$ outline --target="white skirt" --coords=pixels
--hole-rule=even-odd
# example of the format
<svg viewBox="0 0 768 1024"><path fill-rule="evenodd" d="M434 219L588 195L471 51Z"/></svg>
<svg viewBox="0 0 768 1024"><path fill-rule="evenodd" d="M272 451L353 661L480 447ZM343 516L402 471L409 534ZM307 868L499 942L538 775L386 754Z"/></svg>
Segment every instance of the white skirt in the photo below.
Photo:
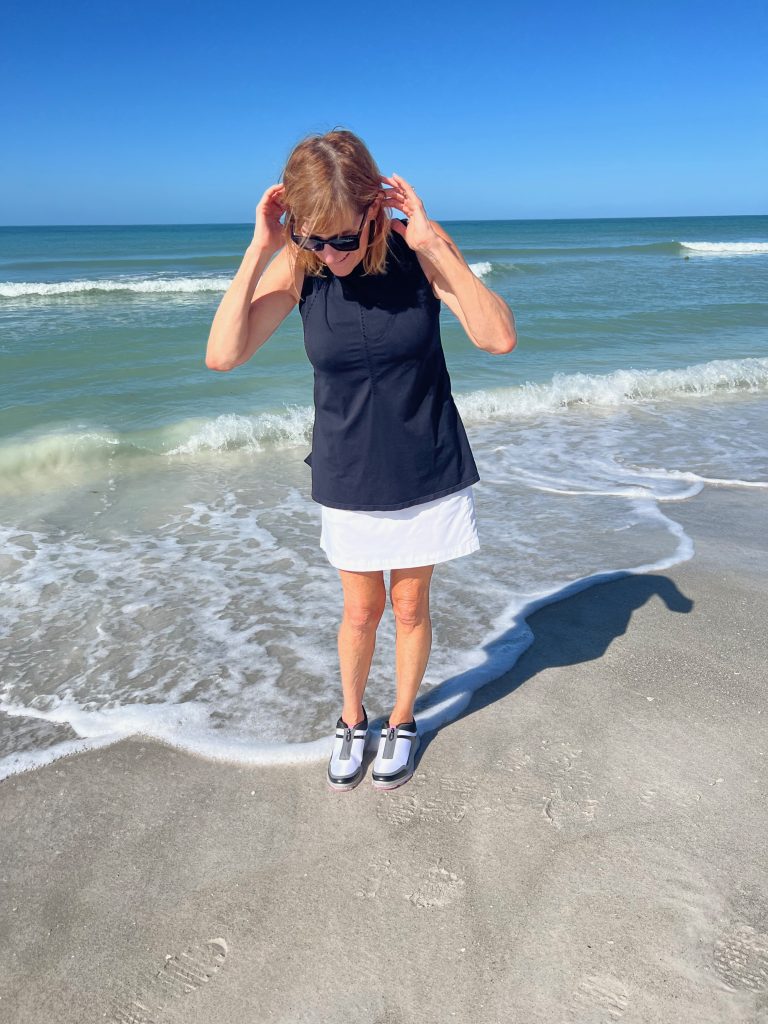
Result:
<svg viewBox="0 0 768 1024"><path fill-rule="evenodd" d="M480 546L477 530L472 484L463 489L433 500L392 511L364 511L339 509L321 505L321 530L320 545L335 568L353 571L364 571L414 567L434 564L475 552Z"/></svg>

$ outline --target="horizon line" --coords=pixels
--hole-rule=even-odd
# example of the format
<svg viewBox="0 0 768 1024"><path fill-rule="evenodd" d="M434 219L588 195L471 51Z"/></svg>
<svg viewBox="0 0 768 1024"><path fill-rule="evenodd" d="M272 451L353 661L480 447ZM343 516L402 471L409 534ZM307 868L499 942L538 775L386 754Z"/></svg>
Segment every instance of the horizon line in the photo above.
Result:
<svg viewBox="0 0 768 1024"><path fill-rule="evenodd" d="M470 218L440 218L440 223L512 223L540 221L607 220L639 220L688 219L753 217L766 217L767 213L742 213L740 214L703 214L599 216L579 217L570 216L566 217ZM96 223L14 224L0 224L0 228L35 228L82 227L86 228L105 227L160 227L181 226L200 227L204 226L235 227L253 226L253 222L249 221L240 222L218 221L201 222L174 221L170 222ZM435 220L439 218L429 218Z"/></svg>

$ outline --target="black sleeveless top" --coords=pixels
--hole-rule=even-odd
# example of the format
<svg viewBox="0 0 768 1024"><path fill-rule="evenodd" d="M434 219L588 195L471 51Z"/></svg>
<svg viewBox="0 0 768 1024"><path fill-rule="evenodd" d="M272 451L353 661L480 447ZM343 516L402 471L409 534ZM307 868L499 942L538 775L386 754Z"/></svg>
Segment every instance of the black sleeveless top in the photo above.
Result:
<svg viewBox="0 0 768 1024"><path fill-rule="evenodd" d="M306 275L299 304L306 353L314 369L314 422L311 453L304 460L312 469L312 499L333 508L366 511L397 510L443 496L477 482L480 478L459 412L454 402L439 329L440 300L436 298L416 256L402 237L392 230L389 239L385 274L363 275L363 260L346 277L338 277L325 267L319 277Z"/></svg>

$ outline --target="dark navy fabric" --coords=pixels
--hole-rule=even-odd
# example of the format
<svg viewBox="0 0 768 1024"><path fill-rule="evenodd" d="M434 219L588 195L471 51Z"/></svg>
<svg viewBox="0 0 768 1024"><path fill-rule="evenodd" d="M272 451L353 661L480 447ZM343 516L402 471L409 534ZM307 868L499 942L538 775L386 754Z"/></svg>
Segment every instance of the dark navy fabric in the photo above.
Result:
<svg viewBox="0 0 768 1024"><path fill-rule="evenodd" d="M394 230L389 237L386 273L364 276L362 260L347 277L337 277L326 267L318 278L306 274L299 307L303 323L305 349L314 369L315 416L311 452L304 460L312 469L312 499L333 508L365 511L396 510L449 494L481 479L453 396L439 329L440 301L436 298L414 252Z"/></svg>

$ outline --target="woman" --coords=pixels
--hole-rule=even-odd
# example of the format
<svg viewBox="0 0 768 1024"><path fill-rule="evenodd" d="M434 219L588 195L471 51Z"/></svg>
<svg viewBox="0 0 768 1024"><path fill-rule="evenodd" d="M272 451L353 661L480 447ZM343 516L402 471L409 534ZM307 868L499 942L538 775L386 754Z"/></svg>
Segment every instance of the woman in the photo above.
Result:
<svg viewBox="0 0 768 1024"><path fill-rule="evenodd" d="M207 367L227 371L251 358L298 302L308 357L313 364L315 417L311 451L305 460L312 469L312 498L321 506L321 546L340 575L344 601L338 644L343 702L327 772L328 785L337 792L352 789L361 781L368 720L362 700L374 652L377 628L387 602L383 572L390 569L390 597L396 622L396 699L381 735L371 778L375 789L392 789L410 780L420 736L412 711L432 645L429 593L434 564L479 550L472 488L480 478L452 393L439 332L440 302L448 304L475 345L496 355L510 352L516 345L514 317L506 303L475 276L448 234L428 216L412 185L398 175L382 176L365 144L350 131L335 130L303 139L290 154L280 183L267 188L257 207L254 236L241 265L213 320L206 358ZM390 220L388 206L406 215Z"/></svg>

